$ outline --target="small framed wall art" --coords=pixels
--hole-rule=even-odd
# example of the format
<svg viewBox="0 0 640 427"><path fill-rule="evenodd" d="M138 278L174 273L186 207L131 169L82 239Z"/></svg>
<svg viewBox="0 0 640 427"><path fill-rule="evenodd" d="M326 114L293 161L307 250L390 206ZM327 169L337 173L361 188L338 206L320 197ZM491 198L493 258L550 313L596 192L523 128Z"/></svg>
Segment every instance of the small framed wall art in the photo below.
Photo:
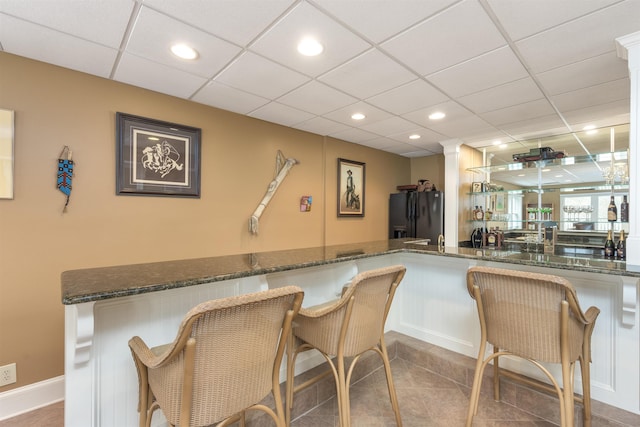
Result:
<svg viewBox="0 0 640 427"><path fill-rule="evenodd" d="M135 195L185 197L200 197L200 160L201 129L117 112L116 117L117 156L116 161L116 194L121 195Z"/></svg>
<svg viewBox="0 0 640 427"><path fill-rule="evenodd" d="M364 216L365 198L365 163L339 158L338 161L338 183L337 196L338 216Z"/></svg>

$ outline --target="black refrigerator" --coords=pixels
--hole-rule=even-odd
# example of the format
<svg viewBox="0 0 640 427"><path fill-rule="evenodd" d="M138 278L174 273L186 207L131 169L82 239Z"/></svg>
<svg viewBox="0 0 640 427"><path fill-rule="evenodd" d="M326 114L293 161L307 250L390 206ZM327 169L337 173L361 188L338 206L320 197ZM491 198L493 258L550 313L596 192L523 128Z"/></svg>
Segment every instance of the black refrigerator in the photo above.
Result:
<svg viewBox="0 0 640 427"><path fill-rule="evenodd" d="M391 194L389 204L389 239L406 237L423 238L431 239L430 244L436 245L440 234L444 234L444 193L440 191L419 192L413 191Z"/></svg>

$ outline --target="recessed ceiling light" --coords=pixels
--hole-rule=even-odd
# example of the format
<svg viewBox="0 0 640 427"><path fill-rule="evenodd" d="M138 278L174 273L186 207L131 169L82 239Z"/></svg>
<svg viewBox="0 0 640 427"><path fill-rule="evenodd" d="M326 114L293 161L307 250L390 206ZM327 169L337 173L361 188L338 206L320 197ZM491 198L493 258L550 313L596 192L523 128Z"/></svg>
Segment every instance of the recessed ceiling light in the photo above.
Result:
<svg viewBox="0 0 640 427"><path fill-rule="evenodd" d="M414 140L420 139L421 136L418 134L413 134L409 136L409 139Z"/></svg>
<svg viewBox="0 0 640 427"><path fill-rule="evenodd" d="M499 140L495 140L491 143L494 145L500 145L501 143L501 141Z"/></svg>
<svg viewBox="0 0 640 427"><path fill-rule="evenodd" d="M366 116L364 114L360 113L356 113L351 116L351 118L354 120L361 120L365 118Z"/></svg>
<svg viewBox="0 0 640 427"><path fill-rule="evenodd" d="M441 112L434 112L427 117L432 120L438 120L443 118L446 116L445 113Z"/></svg>
<svg viewBox="0 0 640 427"><path fill-rule="evenodd" d="M323 52L323 45L315 39L311 37L305 37L298 43L297 49L299 53L305 56L316 56Z"/></svg>
<svg viewBox="0 0 640 427"><path fill-rule="evenodd" d="M521 174L516 175L519 177L523 177L526 175L523 173Z"/></svg>
<svg viewBox="0 0 640 427"><path fill-rule="evenodd" d="M584 127L583 130L587 132L585 133L589 135L597 133L597 130L594 125L588 125Z"/></svg>
<svg viewBox="0 0 640 427"><path fill-rule="evenodd" d="M170 47L173 54L182 59L192 60L198 58L198 52L194 49L184 44L177 44Z"/></svg>
<svg viewBox="0 0 640 427"><path fill-rule="evenodd" d="M544 169L542 169L541 172L548 172L551 170L547 168Z"/></svg>

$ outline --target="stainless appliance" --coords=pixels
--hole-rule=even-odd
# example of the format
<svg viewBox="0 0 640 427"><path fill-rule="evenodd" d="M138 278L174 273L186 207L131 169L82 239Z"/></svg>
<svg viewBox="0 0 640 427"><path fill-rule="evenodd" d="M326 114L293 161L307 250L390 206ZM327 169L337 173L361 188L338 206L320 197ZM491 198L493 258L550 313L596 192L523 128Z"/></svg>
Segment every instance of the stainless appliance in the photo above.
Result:
<svg viewBox="0 0 640 427"><path fill-rule="evenodd" d="M436 245L440 234L444 234L444 193L440 191L434 191L422 192L411 191L407 192L390 194L389 209L389 239L407 237L424 238L431 239L430 244Z"/></svg>

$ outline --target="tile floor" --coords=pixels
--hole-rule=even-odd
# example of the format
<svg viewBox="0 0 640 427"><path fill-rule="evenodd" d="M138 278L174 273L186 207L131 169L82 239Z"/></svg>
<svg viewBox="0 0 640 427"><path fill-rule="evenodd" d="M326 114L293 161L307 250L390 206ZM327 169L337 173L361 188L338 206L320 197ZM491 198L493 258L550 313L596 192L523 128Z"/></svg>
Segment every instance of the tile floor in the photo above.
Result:
<svg viewBox="0 0 640 427"><path fill-rule="evenodd" d="M395 383L404 427L464 426L474 366L472 359L396 333L390 333L387 340ZM474 427L538 427L558 425L559 413L557 399L509 382L503 383L503 402L493 402L489 381L485 380L478 413L474 421ZM392 427L396 425L387 392L385 376L378 358L372 352L372 357L361 360L358 364L351 387L351 427ZM332 380L327 379L295 395L292 427L339 427L338 414ZM0 421L0 427L60 427L64 425L63 402L55 404L8 420ZM621 427L640 426L640 416L593 401L593 427ZM260 417L247 424L252 427L273 426L271 421ZM582 427L581 407L576 406L576 427Z"/></svg>

